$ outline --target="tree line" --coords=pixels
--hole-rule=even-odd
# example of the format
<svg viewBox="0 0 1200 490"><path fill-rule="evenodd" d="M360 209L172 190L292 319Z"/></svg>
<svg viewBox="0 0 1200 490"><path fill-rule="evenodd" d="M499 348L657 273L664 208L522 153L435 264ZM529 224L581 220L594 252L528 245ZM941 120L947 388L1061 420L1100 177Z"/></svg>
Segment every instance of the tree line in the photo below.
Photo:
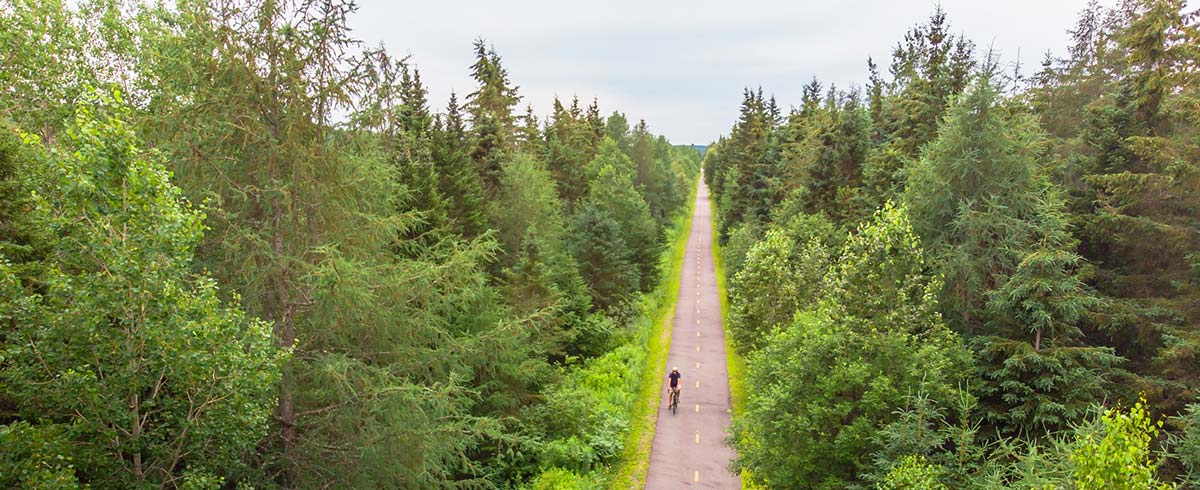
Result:
<svg viewBox="0 0 1200 490"><path fill-rule="evenodd" d="M995 53L980 49L953 28L940 8L896 43L886 73L870 58L865 86L848 90L807 82L800 103L786 112L760 89L745 91L739 119L704 157L704 176L715 197L730 286L730 326L735 348L747 357L749 394L744 410L734 415L731 440L739 455L734 467L767 488L1162 488L1200 485L1200 405L1197 400L1200 335L1200 104L1200 15L1180 0L1125 0L1110 9L1093 2L1081 14L1065 57L1047 56L1035 74L1000 67Z"/></svg>
<svg viewBox="0 0 1200 490"><path fill-rule="evenodd" d="M597 102L553 101L552 115L540 119L523 101L494 47L475 41L474 92L451 96L444 110L433 110L416 64L357 41L346 24L355 7L348 1L180 1L170 5L104 0L81 2L0 0L0 203L0 486L9 488L513 488L537 482L546 472L599 483L621 450L633 401L626 388L642 379L647 311L640 297L657 287L666 244L701 168L698 151L676 146L619 112L603 117Z"/></svg>

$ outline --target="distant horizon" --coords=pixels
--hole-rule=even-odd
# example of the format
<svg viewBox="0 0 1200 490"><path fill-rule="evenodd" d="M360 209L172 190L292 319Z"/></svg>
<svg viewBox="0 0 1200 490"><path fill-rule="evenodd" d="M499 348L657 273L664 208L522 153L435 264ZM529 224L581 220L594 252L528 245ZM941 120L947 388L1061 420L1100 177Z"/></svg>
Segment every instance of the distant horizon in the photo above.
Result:
<svg viewBox="0 0 1200 490"><path fill-rule="evenodd" d="M383 45L396 56L408 56L427 84L431 109L443 112L451 90L463 97L475 88L468 71L473 59L472 41L481 37L499 53L520 96L519 114L530 104L541 118L549 115L555 95L566 103L576 96L587 103L596 98L604 115L620 110L633 122L644 118L653 130L677 144L709 145L728 130L737 113L743 89L761 87L786 109L799 103L802 86L816 76L824 85L850 89L867 83L867 58L872 57L886 76L892 50L910 28L925 22L939 3L927 0L869 0L851 9L838 5L759 1L736 5L710 1L663 4L646 4L626 1L589 5L586 14L547 0L524 2L517 6L472 1L417 5L363 0L349 22L355 34L369 46ZM987 4L985 12L975 0L946 0L941 2L954 34L962 33L976 44L978 55L993 47L1008 72L1018 59L1027 74L1034 72L1047 50L1059 56L1065 54L1070 30L1088 0L1053 2L1025 0Z"/></svg>

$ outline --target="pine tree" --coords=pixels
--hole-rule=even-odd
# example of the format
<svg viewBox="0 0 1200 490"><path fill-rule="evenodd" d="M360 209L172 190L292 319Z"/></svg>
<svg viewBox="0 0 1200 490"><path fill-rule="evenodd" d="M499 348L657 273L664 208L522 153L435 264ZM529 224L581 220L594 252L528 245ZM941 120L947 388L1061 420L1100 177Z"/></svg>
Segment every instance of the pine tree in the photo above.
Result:
<svg viewBox="0 0 1200 490"><path fill-rule="evenodd" d="M1112 338L1119 353L1131 359L1132 368L1141 375L1139 389L1148 392L1161 410L1180 410L1179 395L1200 385L1200 380L1188 366L1197 362L1196 349L1200 339L1193 331L1200 295L1190 269L1200 248L1200 178L1196 163L1200 148L1195 140L1197 87L1194 66L1197 26L1184 12L1181 1L1129 1L1091 34L1089 44L1104 46L1108 51L1092 55L1082 74L1069 79L1080 92L1095 91L1084 114L1073 114L1082 121L1077 137L1065 143L1079 148L1072 175L1079 175L1072 196L1081 255L1097 265L1090 283L1111 300L1096 322L1094 329Z"/></svg>
<svg viewBox="0 0 1200 490"><path fill-rule="evenodd" d="M543 139L538 118L534 112L532 105L527 106L525 115L521 117L522 123L518 136L518 145L519 149L529 155L537 155L540 157L545 151L545 143Z"/></svg>
<svg viewBox="0 0 1200 490"><path fill-rule="evenodd" d="M951 323L964 332L978 332L982 320L977 313L984 310L987 292L998 288L1004 275L1012 272L1023 254L1030 249L1036 229L1042 189L1035 172L1041 135L1029 119L1021 115L1009 116L996 103L1000 91L986 72L950 112L938 138L910 172L908 189L905 195L915 228L937 261L946 281L943 303Z"/></svg>
<svg viewBox="0 0 1200 490"><path fill-rule="evenodd" d="M822 211L828 212L840 223L854 223L867 212L858 195L862 180L862 169L869 151L872 131L870 117L853 95L818 108L811 108L807 114L801 112L790 119L784 148L782 185L785 192L792 195L798 192L806 207L805 211L811 213Z"/></svg>
<svg viewBox="0 0 1200 490"><path fill-rule="evenodd" d="M720 170L720 177L714 177L714 192L719 196L718 205L725 219L721 221L723 235L730 228L746 221L765 222L768 218L772 207L780 201L780 186L778 182L780 147L761 89L754 91L747 89L744 93L740 116L723 148L723 157L729 163Z"/></svg>
<svg viewBox="0 0 1200 490"><path fill-rule="evenodd" d="M979 351L984 413L989 420L1000 423L1004 430L1032 435L1068 428L1071 423L1081 420L1097 402L1104 399L1120 372L1115 369L1123 360L1109 347L1094 347L1083 344L1083 334L1079 326L1102 302L1090 293L1075 274L1081 264L1081 258L1072 251L1074 245L1066 233L1066 218L1058 200L1043 202L1040 213L1044 220L1038 227L1034 245L1000 287L988 293L989 334L974 342Z"/></svg>

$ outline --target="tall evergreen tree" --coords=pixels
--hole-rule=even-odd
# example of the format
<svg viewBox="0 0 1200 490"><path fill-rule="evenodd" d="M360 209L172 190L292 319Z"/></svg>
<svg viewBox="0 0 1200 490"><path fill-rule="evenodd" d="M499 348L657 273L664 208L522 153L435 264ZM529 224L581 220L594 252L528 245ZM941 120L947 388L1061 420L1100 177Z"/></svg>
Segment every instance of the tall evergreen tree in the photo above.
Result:
<svg viewBox="0 0 1200 490"><path fill-rule="evenodd" d="M587 165L591 162L599 143L595 141L595 129L586 121L577 119L556 98L551 120L546 129L546 153L549 166L554 175L560 194L570 209L586 195L588 186Z"/></svg>
<svg viewBox="0 0 1200 490"><path fill-rule="evenodd" d="M497 197L498 206L492 212L503 254L500 260L506 293L517 314L538 316L543 343L555 354L559 354L572 343L573 329L584 320L591 307L578 265L567 247L568 230L554 180L541 162L525 154L520 154L504 164L500 192Z"/></svg>
<svg viewBox="0 0 1200 490"><path fill-rule="evenodd" d="M906 197L911 206L914 224L934 256L947 285L942 293L947 316L961 331L982 336L974 342L980 354L990 417L1004 421L1008 430L1041 433L1079 419L1090 404L1102 399L1117 359L1109 348L1081 345L1077 323L1098 305L1074 275L1079 259L1072 254L1060 197L1038 172L1037 160L1043 137L1031 118L1023 114L1006 114L997 101L1001 93L986 71L950 112L939 135L912 170Z"/></svg>
<svg viewBox="0 0 1200 490"><path fill-rule="evenodd" d="M501 162L515 150L517 144L516 121L513 111L520 100L516 87L511 85L507 72L502 66L500 56L481 39L476 39L475 46L476 61L471 67L471 75L478 85L476 91L469 94L466 100L466 108L471 117L470 142L470 156L475 163L483 181L484 190L487 195L492 195L498 190Z"/></svg>
<svg viewBox="0 0 1200 490"><path fill-rule="evenodd" d="M905 186L903 168L919 157L923 147L935 138L943 115L952 99L966 88L970 74L975 66L973 44L964 37L951 35L946 13L938 6L926 23L913 28L905 34L904 40L893 49L893 58L889 69L892 79L882 103L879 127L884 133L884 143L876 150L864 172L869 195L876 204L886 200L898 198Z"/></svg>
<svg viewBox="0 0 1200 490"><path fill-rule="evenodd" d="M855 96L848 96L841 100L835 100L823 107L809 109L807 114L800 112L790 118L783 154L782 182L783 192L790 194L798 192L809 213L828 212L840 223L853 223L866 213L865 204L860 202L859 189L862 184L862 169L870 149L872 131L869 113L860 105Z"/></svg>
<svg viewBox="0 0 1200 490"><path fill-rule="evenodd" d="M432 158L438 172L440 193L448 200L447 205L448 218L454 231L467 239L475 239L486 231L486 215L484 205L483 182L468 155L469 148L461 112L455 94L451 93L446 112L438 121L433 131Z"/></svg>
<svg viewBox="0 0 1200 490"><path fill-rule="evenodd" d="M1081 137L1084 149L1091 158L1082 165L1082 183L1075 206L1083 256L1098 264L1092 283L1114 301L1100 320L1099 329L1114 334L1120 352L1131 358L1136 370L1149 374L1142 389L1151 391L1155 400L1168 400L1168 409L1180 409L1179 398L1200 386L1200 379L1183 366L1194 364L1200 339L1194 332L1200 293L1189 272L1200 249L1200 179L1196 163L1200 145L1195 138L1198 93L1194 62L1198 39L1195 18L1184 15L1182 1L1130 1L1116 26L1096 35L1110 40L1121 58L1106 67L1114 76L1104 85L1104 96L1089 105Z"/></svg>
<svg viewBox="0 0 1200 490"><path fill-rule="evenodd" d="M662 241L647 205L633 185L633 163L611 140L605 140L595 160L589 164L590 181L588 195L577 207L575 220L576 236L573 246L583 276L591 291L594 303L599 307L612 308L630 297L631 291L648 291L657 279L658 257L662 249Z"/></svg>

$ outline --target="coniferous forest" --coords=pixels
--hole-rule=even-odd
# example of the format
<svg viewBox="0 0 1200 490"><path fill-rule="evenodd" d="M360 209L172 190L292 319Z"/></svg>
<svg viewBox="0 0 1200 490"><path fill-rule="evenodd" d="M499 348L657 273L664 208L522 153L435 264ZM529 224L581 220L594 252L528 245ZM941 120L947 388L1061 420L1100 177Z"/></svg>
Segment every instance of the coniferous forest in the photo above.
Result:
<svg viewBox="0 0 1200 490"><path fill-rule="evenodd" d="M183 1L166 4L112 1L0 0L0 374L0 488L475 488L556 487L555 481L601 482L624 449L654 312L663 300L661 274L700 171L699 151L675 147L620 111L603 114L597 101L553 100L550 118L536 117L492 44L474 41L473 91L432 102L413 60L361 45L346 26L354 4L343 1Z"/></svg>
<svg viewBox="0 0 1200 490"><path fill-rule="evenodd" d="M895 43L890 60L867 59L862 84L843 87L805 79L800 101L778 101L762 88L746 89L733 129L707 148L672 144L645 121L587 99L529 100L491 42L462 39L472 89L432 101L419 61L360 41L348 26L357 9L351 0L181 0L165 3L113 0L0 0L0 488L191 489L377 488L554 489L641 488L645 475L693 203L700 179L712 195L718 270L729 292L724 317L733 408L727 443L737 452L729 467L747 489L1200 489L1200 7L1182 0L1120 0L1081 11L1065 50L1033 67L1014 64L957 29L940 6Z"/></svg>
<svg viewBox="0 0 1200 490"><path fill-rule="evenodd" d="M807 81L802 99L788 111L761 89L746 90L739 117L730 132L706 152L703 175L716 199L730 298L728 325L735 349L745 360L745 400L734 410L732 436L742 477L763 488L991 489L1000 488L1146 489L1200 487L1200 129L1200 15L1181 0L1125 0L1110 8L1093 3L1079 16L1066 57L1049 56L1034 70L1000 63L996 54L969 41L939 8L895 45L890 62L868 59L863 86L846 88Z"/></svg>

